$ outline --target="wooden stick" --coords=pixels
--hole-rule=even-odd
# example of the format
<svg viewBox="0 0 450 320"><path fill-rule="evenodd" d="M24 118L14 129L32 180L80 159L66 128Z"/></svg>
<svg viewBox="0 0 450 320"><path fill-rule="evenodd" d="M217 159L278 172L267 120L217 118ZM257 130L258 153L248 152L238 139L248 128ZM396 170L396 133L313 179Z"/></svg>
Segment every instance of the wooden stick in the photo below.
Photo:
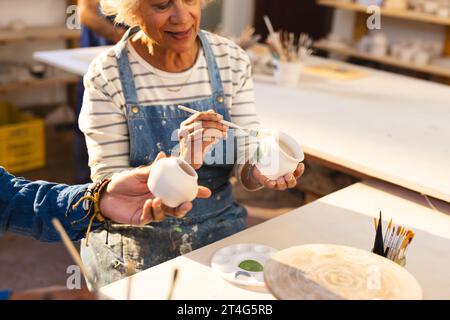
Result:
<svg viewBox="0 0 450 320"><path fill-rule="evenodd" d="M400 240L402 236L404 228L401 226L400 226L397 231L397 233L395 237L395 240L392 247L391 255L391 259L395 261L395 257L398 252L398 248Z"/></svg>
<svg viewBox="0 0 450 320"><path fill-rule="evenodd" d="M127 300L131 300L132 285L132 281L133 281L132 277L136 272L134 264L130 262L127 262L126 266L127 280L127 293L126 298Z"/></svg>
<svg viewBox="0 0 450 320"><path fill-rule="evenodd" d="M91 284L93 291L97 291L96 285L93 281L84 265L80 256L77 250L67 234L64 228L57 218L52 219L52 223L59 234L67 250L76 264L78 265L81 271L87 282Z"/></svg>
<svg viewBox="0 0 450 320"><path fill-rule="evenodd" d="M268 29L270 34L273 35L275 34L275 32L272 24L269 17L266 15L263 17L266 25Z"/></svg>
<svg viewBox="0 0 450 320"><path fill-rule="evenodd" d="M386 231L386 235L387 235L392 226L393 219L391 218L387 228Z"/></svg>
<svg viewBox="0 0 450 320"><path fill-rule="evenodd" d="M168 300L172 300L173 299L173 295L177 280L178 276L178 269L176 269L174 270L173 279L171 285L170 292L169 290Z"/></svg>

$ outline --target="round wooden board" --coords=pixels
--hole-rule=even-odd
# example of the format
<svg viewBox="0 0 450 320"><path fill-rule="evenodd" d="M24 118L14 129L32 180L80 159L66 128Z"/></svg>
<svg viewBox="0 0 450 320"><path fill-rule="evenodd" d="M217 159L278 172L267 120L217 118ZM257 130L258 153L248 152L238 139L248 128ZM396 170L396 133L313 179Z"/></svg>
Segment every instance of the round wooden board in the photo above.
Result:
<svg viewBox="0 0 450 320"><path fill-rule="evenodd" d="M402 267L387 259L367 251L343 246L315 244L317 245L307 245L290 248L279 252L266 263L264 271L264 276L267 287L276 298L286 300L334 300L338 299L353 300L400 300L407 299L418 300L422 299L422 290L416 279Z"/></svg>

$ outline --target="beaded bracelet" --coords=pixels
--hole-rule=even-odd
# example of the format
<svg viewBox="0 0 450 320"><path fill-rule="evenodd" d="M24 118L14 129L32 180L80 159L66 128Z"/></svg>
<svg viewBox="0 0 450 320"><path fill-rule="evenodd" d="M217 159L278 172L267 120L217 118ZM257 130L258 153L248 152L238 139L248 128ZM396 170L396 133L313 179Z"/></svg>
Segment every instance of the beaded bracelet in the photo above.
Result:
<svg viewBox="0 0 450 320"><path fill-rule="evenodd" d="M80 199L78 201L72 208L74 211L82 202L84 207L84 201L90 202L89 207L89 211L88 216L90 217L88 227L86 233L86 246L88 246L89 235L93 224L96 219L99 223L104 223L108 220L102 215L100 207L100 200L103 192L111 181L111 179L105 179L99 182L98 182L92 187L88 189L88 195L86 195Z"/></svg>

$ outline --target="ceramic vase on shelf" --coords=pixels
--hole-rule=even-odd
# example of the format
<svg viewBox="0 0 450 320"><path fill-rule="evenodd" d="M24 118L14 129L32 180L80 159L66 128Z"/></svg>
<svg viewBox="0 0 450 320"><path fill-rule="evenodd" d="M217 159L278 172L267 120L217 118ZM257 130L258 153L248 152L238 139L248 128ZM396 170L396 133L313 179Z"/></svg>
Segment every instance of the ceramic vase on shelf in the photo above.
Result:
<svg viewBox="0 0 450 320"><path fill-rule="evenodd" d="M375 56L379 57L383 57L387 55L388 49L388 41L386 36L382 33L378 33L372 36L372 42L370 48L370 53Z"/></svg>
<svg viewBox="0 0 450 320"><path fill-rule="evenodd" d="M260 131L258 138L258 146L253 160L261 174L272 180L275 180L295 171L299 163L304 160L304 154L302 149L295 139L282 132L276 131Z"/></svg>
<svg viewBox="0 0 450 320"><path fill-rule="evenodd" d="M417 64L418 65L428 65L430 62L430 57L429 53L423 50L418 50L415 54L413 58L413 63Z"/></svg>
<svg viewBox="0 0 450 320"><path fill-rule="evenodd" d="M428 14L435 14L439 8L439 4L438 1L432 0L426 0L425 2L424 0L422 7L423 5L423 11Z"/></svg>
<svg viewBox="0 0 450 320"><path fill-rule="evenodd" d="M148 186L151 193L162 200L163 204L172 208L176 208L186 202L194 201L198 193L198 176L195 170L185 161L178 158L165 158L160 160L159 160L152 166L150 175L148 181Z"/></svg>

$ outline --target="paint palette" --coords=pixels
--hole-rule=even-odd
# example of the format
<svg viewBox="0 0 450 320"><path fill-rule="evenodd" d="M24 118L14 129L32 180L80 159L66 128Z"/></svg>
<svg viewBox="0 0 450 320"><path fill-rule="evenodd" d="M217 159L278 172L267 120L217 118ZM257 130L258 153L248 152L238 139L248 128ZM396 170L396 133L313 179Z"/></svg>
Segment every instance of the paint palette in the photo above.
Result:
<svg viewBox="0 0 450 320"><path fill-rule="evenodd" d="M226 280L239 285L258 287L265 287L264 277L263 273L265 264L271 256L278 252L278 250L264 245L254 244L238 244L219 249L213 256L211 262L212 268Z"/></svg>

